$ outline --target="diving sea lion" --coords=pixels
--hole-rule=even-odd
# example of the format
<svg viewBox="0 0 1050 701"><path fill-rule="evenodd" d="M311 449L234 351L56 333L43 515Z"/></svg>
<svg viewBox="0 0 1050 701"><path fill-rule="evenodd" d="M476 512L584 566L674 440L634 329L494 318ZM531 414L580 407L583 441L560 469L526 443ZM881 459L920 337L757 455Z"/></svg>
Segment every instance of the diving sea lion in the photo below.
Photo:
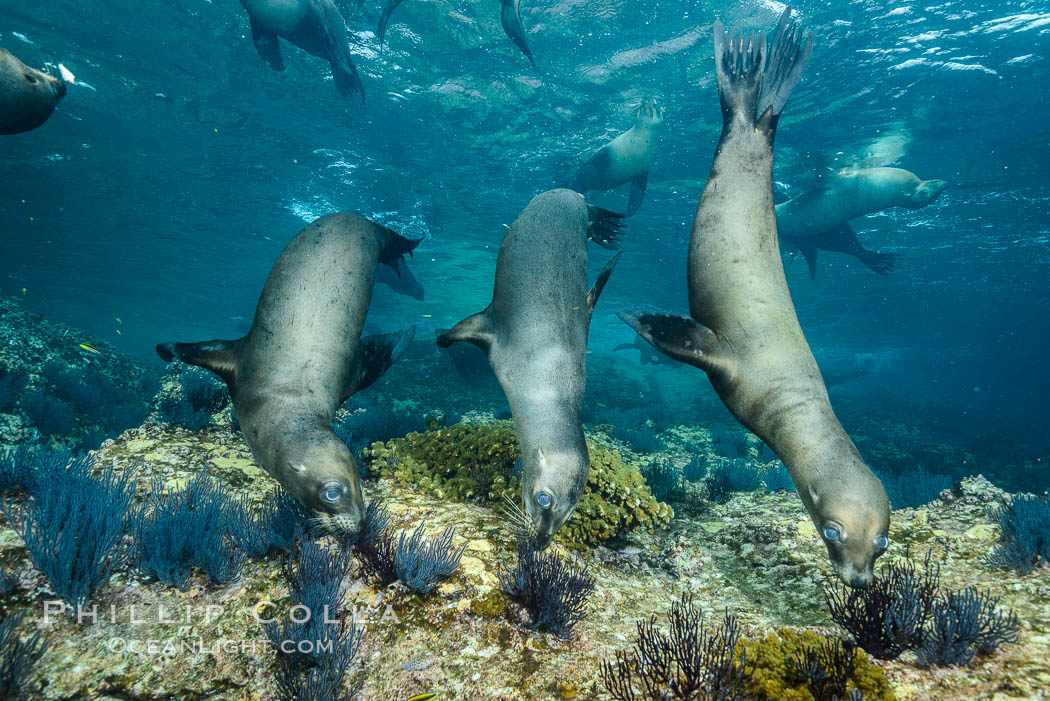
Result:
<svg viewBox="0 0 1050 701"><path fill-rule="evenodd" d="M58 103L66 94L67 87L61 76L41 71L26 65L8 51L0 48L0 134L14 134L28 131L39 127L50 117Z"/></svg>
<svg viewBox="0 0 1050 701"><path fill-rule="evenodd" d="M567 187L583 194L592 189L609 190L631 181L631 188L626 216L632 216L641 205L645 195L649 173L654 157L657 133L664 120L664 110L658 106L654 98L646 98L636 110L634 124L629 130L619 135L600 149L583 164Z"/></svg>
<svg viewBox="0 0 1050 701"><path fill-rule="evenodd" d="M885 491L835 417L819 369L799 325L787 285L777 241L771 179L774 135L778 119L811 54L812 34L804 40L788 9L783 14L767 57L765 37L757 33L727 39L721 22L714 24L716 71L724 124L711 172L699 203L692 230L687 269L691 317L643 311L622 311L619 315L644 338L670 356L703 369L728 410L772 448L786 466L841 578L855 588L870 582L874 560L888 548L889 504Z"/></svg>
<svg viewBox="0 0 1050 701"><path fill-rule="evenodd" d="M471 342L483 349L509 402L523 458L522 497L531 525L530 532L544 548L574 509L586 483L590 463L580 416L585 386L585 357L589 326L594 306L620 254L616 253L603 268L594 286L588 292L586 239L604 240L608 237L595 231L613 225L619 215L587 205L580 194L562 188L537 195L509 228L498 253L492 302L486 309L463 320L437 338L438 346L446 347L457 341Z"/></svg>
<svg viewBox="0 0 1050 701"><path fill-rule="evenodd" d="M347 446L331 429L336 409L353 394L373 383L400 357L414 336L414 327L400 333L360 337L372 295L378 262L393 266L418 243L353 213L334 213L319 218L302 230L286 247L272 268L261 295L249 334L238 340L159 344L155 350L168 363L174 358L212 370L226 382L246 441L258 463L332 532L351 535L359 530L364 512L357 467Z"/></svg>
<svg viewBox="0 0 1050 701"><path fill-rule="evenodd" d="M520 0L501 0L501 22L505 32L535 67L535 60L528 44L525 32L520 16Z"/></svg>
<svg viewBox="0 0 1050 701"><path fill-rule="evenodd" d="M377 272L376 282L387 286L397 293L408 296L420 301L425 300L425 290L413 274L411 270L405 262L401 260L396 269L389 266L380 267Z"/></svg>
<svg viewBox="0 0 1050 701"><path fill-rule="evenodd" d="M386 0L382 12L377 28L377 36L381 46L384 41L386 28L392 13L403 0Z"/></svg>
<svg viewBox="0 0 1050 701"><path fill-rule="evenodd" d="M779 238L792 248L798 248L807 261L811 277L815 277L818 249L846 253L856 257L874 272L884 275L893 270L897 255L878 253L864 248L849 224L849 220L896 206L919 210L935 201L947 184L942 180L922 180L909 171L897 168L880 167L841 172L826 177L822 187L804 193L775 206Z"/></svg>
<svg viewBox="0 0 1050 701"><path fill-rule="evenodd" d="M254 44L259 54L274 70L283 71L284 67L278 37L282 37L309 53L329 61L336 86L342 96L347 97L356 92L364 103L364 89L349 50L349 42L344 19L332 0L240 0L249 15Z"/></svg>

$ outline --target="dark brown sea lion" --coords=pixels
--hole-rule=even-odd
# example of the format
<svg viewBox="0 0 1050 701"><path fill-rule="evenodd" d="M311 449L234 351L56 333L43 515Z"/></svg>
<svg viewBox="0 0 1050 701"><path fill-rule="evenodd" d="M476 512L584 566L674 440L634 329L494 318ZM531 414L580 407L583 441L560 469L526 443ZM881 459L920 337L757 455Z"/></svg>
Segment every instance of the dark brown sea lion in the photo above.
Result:
<svg viewBox="0 0 1050 701"><path fill-rule="evenodd" d="M765 38L758 33L727 38L720 22L715 25L716 68L724 125L710 174L696 213L690 243L687 274L691 317L641 311L620 312L620 317L666 354L704 370L728 409L776 452L788 469L839 576L850 586L862 586L871 580L874 560L888 548L889 502L883 488L835 417L821 375L797 320L785 278L777 238L772 189L773 140L778 119L809 58L813 36L803 39L788 10L783 14L767 57Z"/></svg>
<svg viewBox="0 0 1050 701"><path fill-rule="evenodd" d="M336 409L353 394L373 383L400 357L414 336L414 327L404 332L360 338L380 263L393 266L418 243L353 213L334 213L319 218L300 232L286 247L272 268L259 300L250 332L240 340L158 344L157 353L168 362L174 358L212 370L226 382L246 441L258 463L318 518L329 531L350 535L359 531L364 511L357 466L347 446L331 429Z"/></svg>
<svg viewBox="0 0 1050 701"><path fill-rule="evenodd" d="M61 76L44 72L28 66L8 51L0 48L0 134L13 134L25 132L39 127L50 117L60 100L65 96L67 87Z"/></svg>

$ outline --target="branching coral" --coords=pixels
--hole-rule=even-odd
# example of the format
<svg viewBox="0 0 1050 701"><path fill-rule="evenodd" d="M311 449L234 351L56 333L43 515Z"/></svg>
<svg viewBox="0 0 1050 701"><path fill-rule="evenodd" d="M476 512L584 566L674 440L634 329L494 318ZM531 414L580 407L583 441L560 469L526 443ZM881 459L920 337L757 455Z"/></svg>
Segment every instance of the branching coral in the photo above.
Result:
<svg viewBox="0 0 1050 701"><path fill-rule="evenodd" d="M595 580L589 573L586 566L564 560L553 552L542 552L534 541L519 537L517 547L518 561L513 570L502 565L498 572L500 582L505 592L520 603L529 615L532 627L537 630L545 630L565 638L571 637L573 628L585 618L588 598L596 588Z"/></svg>
<svg viewBox="0 0 1050 701"><path fill-rule="evenodd" d="M66 404L46 394L42 388L30 392L23 396L20 403L22 409L30 420L44 436L65 435L73 431L74 425L72 412Z"/></svg>
<svg viewBox="0 0 1050 701"><path fill-rule="evenodd" d="M664 458L655 460L642 469L642 474L653 495L658 501L666 502L683 494L683 482L682 475L669 459Z"/></svg>
<svg viewBox="0 0 1050 701"><path fill-rule="evenodd" d="M441 580L448 578L459 566L466 544L457 549L453 545L454 528L448 527L438 538L426 539L423 532L424 525L420 524L413 532L411 536L406 538L406 533L402 532L399 538L394 560L395 570L398 578L408 587L422 594L430 593Z"/></svg>
<svg viewBox="0 0 1050 701"><path fill-rule="evenodd" d="M235 513L237 518L236 526L233 530L233 536L239 547L251 558L258 559L289 550L297 540L309 531L310 512L293 497L281 488L275 488L258 507L245 496Z"/></svg>
<svg viewBox="0 0 1050 701"><path fill-rule="evenodd" d="M366 578L378 586L386 586L397 580L398 576L395 563L396 545L389 531L390 518L386 508L380 499L374 499L368 504L362 529L351 541L360 559Z"/></svg>
<svg viewBox="0 0 1050 701"><path fill-rule="evenodd" d="M920 663L927 666L949 666L968 665L977 652L988 654L995 651L1003 642L1016 642L1018 638L1019 622L1014 612L1003 613L997 610L998 598L970 587L957 592L943 592L934 603L932 615L932 624L927 632L922 646L917 652Z"/></svg>
<svg viewBox="0 0 1050 701"><path fill-rule="evenodd" d="M807 646L800 652L796 652L789 664L793 676L800 681L804 682L815 701L835 701L846 698L847 685L855 673L857 661L854 646L837 639L826 639L814 646Z"/></svg>
<svg viewBox="0 0 1050 701"><path fill-rule="evenodd" d="M54 466L45 473L37 476L32 499L26 504L4 503L4 510L15 529L24 540L34 565L47 576L55 593L73 607L82 607L92 592L108 579L113 570L126 564L131 549L124 538L136 487L126 473L118 476L110 468L93 477L89 459L80 457L61 467Z"/></svg>
<svg viewBox="0 0 1050 701"><path fill-rule="evenodd" d="M18 629L24 621L25 613L21 612L9 616L0 622L0 698L14 700L30 697L30 676L32 669L46 651L49 641L43 631L38 629L28 638L23 640L18 634Z"/></svg>
<svg viewBox="0 0 1050 701"><path fill-rule="evenodd" d="M917 508L937 499L943 491L951 489L953 485L952 480L948 475L932 474L921 468L916 471L910 471L896 474L880 471L875 472L885 489L894 509L911 508Z"/></svg>
<svg viewBox="0 0 1050 701"><path fill-rule="evenodd" d="M1023 574L1030 574L1035 568L1050 565L1050 503L1031 495L1021 495L1014 498L1007 504L1001 504L991 509L988 516L1000 527L1000 542L988 558L990 564L996 567L1014 569Z"/></svg>
<svg viewBox="0 0 1050 701"><path fill-rule="evenodd" d="M748 698L745 689L752 673L745 653L737 658L736 651L739 640L739 628L735 618L726 611L722 624L711 630L705 626L703 611L695 605L689 595L683 595L681 600L673 604L668 615L668 634L657 629L655 615L637 623L637 640L634 650L617 652L614 660L602 660L600 670L603 686L618 701L633 701L637 699L697 701L729 701Z"/></svg>

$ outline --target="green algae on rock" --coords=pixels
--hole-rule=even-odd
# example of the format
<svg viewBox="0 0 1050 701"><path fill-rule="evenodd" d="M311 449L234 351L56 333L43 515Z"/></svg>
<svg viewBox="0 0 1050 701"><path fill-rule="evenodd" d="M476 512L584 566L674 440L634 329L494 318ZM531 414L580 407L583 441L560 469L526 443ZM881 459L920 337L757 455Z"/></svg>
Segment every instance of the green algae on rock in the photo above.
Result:
<svg viewBox="0 0 1050 701"><path fill-rule="evenodd" d="M498 421L479 425L459 424L422 433L414 433L385 443L376 443L362 452L364 466L380 477L393 479L397 485L444 499L498 504L505 496L516 499L521 486L514 467L521 455L511 421ZM564 543L591 545L638 528L650 531L667 525L674 514L670 506L656 501L636 466L625 463L619 453L588 441L591 466L586 486L574 513L558 534Z"/></svg>

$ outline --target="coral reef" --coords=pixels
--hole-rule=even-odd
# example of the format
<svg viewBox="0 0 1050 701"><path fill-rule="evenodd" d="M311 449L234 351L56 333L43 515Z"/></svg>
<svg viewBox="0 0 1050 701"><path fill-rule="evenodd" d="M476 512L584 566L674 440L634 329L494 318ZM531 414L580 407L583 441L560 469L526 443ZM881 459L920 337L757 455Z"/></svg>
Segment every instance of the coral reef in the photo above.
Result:
<svg viewBox="0 0 1050 701"><path fill-rule="evenodd" d="M385 586L397 580L398 574L396 567L396 545L390 533L390 517L382 499L373 499L366 508L365 518L361 530L353 539L353 545L360 559L365 577L378 586Z"/></svg>
<svg viewBox="0 0 1050 701"><path fill-rule="evenodd" d="M1000 528L1000 542L989 556L989 563L996 567L1014 569L1023 574L1029 574L1036 568L1050 564L1050 503L1031 495L1021 495L1014 498L1007 504L1000 504L989 510L989 516Z"/></svg>
<svg viewBox="0 0 1050 701"><path fill-rule="evenodd" d="M374 444L362 452L364 462L378 477L391 478L399 485L446 499L499 503L505 495L516 498L521 487L513 469L521 454L510 422L495 422L481 425L460 424L424 433L413 433L385 444ZM568 543L594 544L636 528L651 530L665 526L673 516L672 508L655 500L637 468L626 464L618 454L591 441L588 445L591 466L586 487L572 517L559 532L559 538Z"/></svg>
<svg viewBox="0 0 1050 701"><path fill-rule="evenodd" d="M764 483L769 491L794 491L793 481L783 464L778 461L762 467L743 458L728 458L723 457L713 459L707 482L708 496L717 503L725 503L735 492L752 492Z"/></svg>
<svg viewBox="0 0 1050 701"><path fill-rule="evenodd" d="M588 599L595 589L596 583L585 565L564 560L554 552L542 552L534 541L527 538L519 538L517 542L517 563L513 569L502 567L498 576L504 591L519 602L528 614L532 629L547 631L564 638L571 637L573 630L583 619L586 614Z"/></svg>
<svg viewBox="0 0 1050 701"><path fill-rule="evenodd" d="M230 404L227 388L210 372L191 366L177 364L169 371L167 387L156 397L154 416L158 421L194 430L199 430L210 424L218 413ZM175 374L174 367L179 368Z"/></svg>

